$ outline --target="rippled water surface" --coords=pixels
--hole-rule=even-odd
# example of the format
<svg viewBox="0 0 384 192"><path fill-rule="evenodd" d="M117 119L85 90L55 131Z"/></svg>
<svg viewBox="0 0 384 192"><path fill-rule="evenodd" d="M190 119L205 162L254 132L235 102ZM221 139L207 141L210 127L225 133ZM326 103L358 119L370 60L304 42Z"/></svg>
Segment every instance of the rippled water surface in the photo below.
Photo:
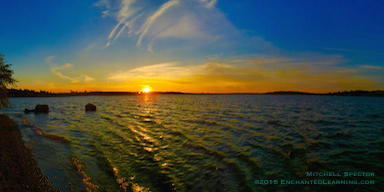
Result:
<svg viewBox="0 0 384 192"><path fill-rule="evenodd" d="M368 191L383 191L384 153L384 98L376 97L287 96L247 95L139 95L137 96L101 96L42 98L11 98L12 107L1 111L6 113L19 125L28 146L35 155L40 166L56 187L63 191L81 191L86 189L101 191L265 191L319 191L333 189L358 189ZM254 184L256 180L311 180L313 179L336 180L375 180L375 184L361 185L318 185ZM306 177L306 171L329 172L374 172L376 176ZM49 104L50 114L25 114L21 112L25 108L33 109L38 104ZM71 143L67 143L39 135L37 129L45 133L63 137ZM89 102L97 106L97 112L85 112L84 107Z"/></svg>

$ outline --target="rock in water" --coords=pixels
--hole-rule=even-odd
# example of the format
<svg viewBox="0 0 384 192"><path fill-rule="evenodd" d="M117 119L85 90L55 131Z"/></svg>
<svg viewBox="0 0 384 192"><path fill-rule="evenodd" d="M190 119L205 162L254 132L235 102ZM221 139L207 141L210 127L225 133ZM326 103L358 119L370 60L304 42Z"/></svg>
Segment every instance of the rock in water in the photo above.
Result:
<svg viewBox="0 0 384 192"><path fill-rule="evenodd" d="M37 105L35 108L34 112L37 113L49 113L49 109L48 105L44 104L45 105Z"/></svg>
<svg viewBox="0 0 384 192"><path fill-rule="evenodd" d="M88 103L85 107L86 111L96 111L96 106L90 103Z"/></svg>
<svg viewBox="0 0 384 192"><path fill-rule="evenodd" d="M49 109L48 105L44 104L42 105L37 105L34 110L30 110L26 108L25 108L24 112L27 113L31 112L40 113L49 113Z"/></svg>

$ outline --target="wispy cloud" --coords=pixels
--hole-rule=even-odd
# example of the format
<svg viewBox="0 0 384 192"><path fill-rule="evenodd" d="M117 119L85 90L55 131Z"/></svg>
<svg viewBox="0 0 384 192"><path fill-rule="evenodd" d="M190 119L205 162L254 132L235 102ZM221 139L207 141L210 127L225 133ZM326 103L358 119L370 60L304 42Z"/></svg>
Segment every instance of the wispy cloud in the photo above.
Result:
<svg viewBox="0 0 384 192"><path fill-rule="evenodd" d="M89 51L95 47L96 45L96 43L92 43L94 44L91 44L82 51ZM47 63L48 63L48 62L47 61Z"/></svg>
<svg viewBox="0 0 384 192"><path fill-rule="evenodd" d="M384 67L378 66L367 65L364 65L360 66L360 68L371 69L384 69Z"/></svg>
<svg viewBox="0 0 384 192"><path fill-rule="evenodd" d="M151 26L154 21L163 14L166 10L175 5L179 3L179 1L177 0L173 0L169 1L160 6L160 7L154 14L147 18L147 20L142 27L145 28L139 37L137 44L139 47L141 44L141 42L144 36L147 34L148 30Z"/></svg>
<svg viewBox="0 0 384 192"><path fill-rule="evenodd" d="M68 63L67 63L61 66L51 67L51 72L56 75L60 77L60 78L65 80L69 80L73 83L76 83L80 81L77 80L64 75L60 72L58 70L69 68L72 68L73 66L72 64Z"/></svg>
<svg viewBox="0 0 384 192"><path fill-rule="evenodd" d="M52 59L56 56L50 56L45 59L45 60L48 64L53 65L50 69L52 73L64 80L70 80L72 84L73 83L86 82L94 81L95 79L95 78L88 76L84 74L74 78L64 75L58 70L68 69L72 69L73 67L74 66L70 63L67 63L63 65L59 65L55 63L52 63Z"/></svg>
<svg viewBox="0 0 384 192"><path fill-rule="evenodd" d="M180 63L178 62L171 62L169 63L164 63L141 67L135 68L125 72L119 72L110 76L106 79L119 80L126 80L138 78L151 78L155 77L157 78L160 76L167 76L167 74L173 73L176 75L171 77L176 77L179 75L185 74L184 68L179 67Z"/></svg>
<svg viewBox="0 0 384 192"><path fill-rule="evenodd" d="M366 89L373 87L377 80L363 75L361 70L354 68L344 67L337 64L331 65L323 63L333 62L333 60L313 61L304 59L284 58L254 59L253 60L245 59L230 60L226 63L212 61L197 65L184 65L180 62L164 63L135 68L124 72L119 72L111 75L106 79L124 82L150 82L157 84L167 85L167 88L186 89L182 87L195 87L199 85L202 90L209 88L224 92L233 91L237 89L251 92L258 92L289 89L294 90L308 91L345 90L359 88Z"/></svg>
<svg viewBox="0 0 384 192"><path fill-rule="evenodd" d="M102 14L107 17L113 17L118 23L111 31L108 37L106 47L110 46L118 37L131 37L135 39L138 47L146 46L148 51L154 51L153 44L166 40L173 42L176 40L184 40L188 45L192 46L197 43L203 44L213 42L229 34L235 34L239 33L236 29L214 5L217 3L217 0L170 0L156 7L146 1L130 0L122 0L118 1L106 0L101 0L95 5L103 9ZM149 49L149 45L153 46Z"/></svg>
<svg viewBox="0 0 384 192"><path fill-rule="evenodd" d="M284 58L279 58L267 59L259 58L261 59L253 60L248 60L248 62L256 64L265 64L280 63L285 63L293 60L294 59Z"/></svg>
<svg viewBox="0 0 384 192"><path fill-rule="evenodd" d="M200 2L205 3L206 3L205 7L210 8L214 6L217 2L217 0L199 0Z"/></svg>
<svg viewBox="0 0 384 192"><path fill-rule="evenodd" d="M121 72L114 74L106 79L122 80L145 79L157 79L159 78L171 80L173 79L193 77L197 75L209 75L210 73L219 69L233 68L233 66L228 64L212 62L208 62L202 65L183 65L179 62L172 62L168 63L164 63L135 68L125 72Z"/></svg>
<svg viewBox="0 0 384 192"><path fill-rule="evenodd" d="M152 54L154 54L153 47L153 43L151 43L148 45L148 49L147 50Z"/></svg>
<svg viewBox="0 0 384 192"><path fill-rule="evenodd" d="M84 81L87 82L93 81L96 79L91 77L90 77L86 75L82 75L81 77L80 75L80 79L84 78Z"/></svg>
<svg viewBox="0 0 384 192"><path fill-rule="evenodd" d="M52 63L52 59L53 59L57 56L53 55L51 56L49 56L45 58L45 62L49 64Z"/></svg>

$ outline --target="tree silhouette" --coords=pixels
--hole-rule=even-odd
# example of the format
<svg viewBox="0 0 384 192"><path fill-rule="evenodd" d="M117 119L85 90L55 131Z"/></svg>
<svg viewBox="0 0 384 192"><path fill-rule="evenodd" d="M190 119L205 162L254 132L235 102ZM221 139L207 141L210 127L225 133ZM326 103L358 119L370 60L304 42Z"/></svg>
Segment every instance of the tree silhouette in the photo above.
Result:
<svg viewBox="0 0 384 192"><path fill-rule="evenodd" d="M11 70L9 69L12 64L5 64L5 62L4 55L0 53L0 110L3 108L7 108L9 103L8 92L6 86L9 85L14 85L14 87L16 82L17 82L13 77L12 79L13 70Z"/></svg>

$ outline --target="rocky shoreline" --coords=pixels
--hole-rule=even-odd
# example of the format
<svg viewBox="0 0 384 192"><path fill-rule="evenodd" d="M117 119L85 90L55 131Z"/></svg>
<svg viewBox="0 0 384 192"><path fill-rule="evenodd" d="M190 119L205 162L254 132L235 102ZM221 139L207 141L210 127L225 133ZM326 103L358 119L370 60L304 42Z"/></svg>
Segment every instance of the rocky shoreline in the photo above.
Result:
<svg viewBox="0 0 384 192"><path fill-rule="evenodd" d="M39 168L35 159L32 153L25 145L25 143L22 139L21 133L16 123L11 120L7 115L0 114L0 192L13 191L57 191L48 180L48 177L43 176L41 168Z"/></svg>

